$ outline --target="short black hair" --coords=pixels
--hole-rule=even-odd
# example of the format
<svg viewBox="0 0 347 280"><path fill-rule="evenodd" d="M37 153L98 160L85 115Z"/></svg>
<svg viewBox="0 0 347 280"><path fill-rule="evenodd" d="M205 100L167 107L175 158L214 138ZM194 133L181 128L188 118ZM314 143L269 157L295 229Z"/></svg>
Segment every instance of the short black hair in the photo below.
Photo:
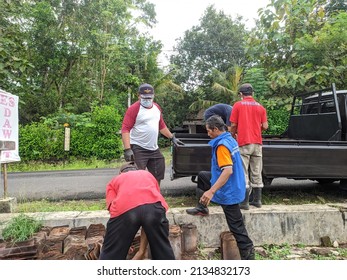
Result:
<svg viewBox="0 0 347 280"><path fill-rule="evenodd" d="M210 129L212 129L216 128L221 131L226 131L227 129L227 127L222 118L218 115L212 115L212 116L208 118L205 122L206 126Z"/></svg>
<svg viewBox="0 0 347 280"><path fill-rule="evenodd" d="M136 164L134 163L136 162L129 162L125 164L123 164L120 168L119 173L123 173L134 170L138 170L138 168Z"/></svg>
<svg viewBox="0 0 347 280"><path fill-rule="evenodd" d="M239 93L240 91L243 95L248 96L253 94L253 88L251 84L247 83L243 84L242 84L239 89Z"/></svg>

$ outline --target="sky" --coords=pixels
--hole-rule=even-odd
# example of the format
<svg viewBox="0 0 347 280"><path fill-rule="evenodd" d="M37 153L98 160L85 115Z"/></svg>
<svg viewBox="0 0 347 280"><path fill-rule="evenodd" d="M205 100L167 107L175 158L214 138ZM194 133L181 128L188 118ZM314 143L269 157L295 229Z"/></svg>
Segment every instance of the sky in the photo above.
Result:
<svg viewBox="0 0 347 280"><path fill-rule="evenodd" d="M183 38L185 31L191 29L194 25L198 25L200 19L209 5L214 5L217 11L221 10L226 14L230 16L234 19L237 15L241 15L246 20L246 26L250 27L254 27L254 19L258 17L257 12L259 8L263 8L270 3L270 0L147 0L155 5L157 23L158 22L154 28L148 31L155 40L160 40L163 44L163 51L159 58L159 63L162 67L168 64L166 57L172 55L173 46L175 45L176 39Z"/></svg>

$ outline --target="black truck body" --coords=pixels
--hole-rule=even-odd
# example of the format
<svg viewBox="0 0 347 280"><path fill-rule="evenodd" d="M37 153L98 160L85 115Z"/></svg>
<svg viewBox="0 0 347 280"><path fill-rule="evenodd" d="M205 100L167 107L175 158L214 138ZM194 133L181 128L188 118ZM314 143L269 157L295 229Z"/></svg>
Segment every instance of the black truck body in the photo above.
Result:
<svg viewBox="0 0 347 280"><path fill-rule="evenodd" d="M334 83L331 88L300 94L294 96L287 130L282 135L263 135L263 180L266 186L271 184L272 179L280 177L295 179L308 179L315 180L323 184L340 180L341 186L346 187L347 181L347 90L336 91ZM193 181L200 170L210 170L211 149L208 144L210 140L207 133L175 133L176 137L185 142L184 146L172 147L172 158L171 179L173 180L177 178L191 176Z"/></svg>

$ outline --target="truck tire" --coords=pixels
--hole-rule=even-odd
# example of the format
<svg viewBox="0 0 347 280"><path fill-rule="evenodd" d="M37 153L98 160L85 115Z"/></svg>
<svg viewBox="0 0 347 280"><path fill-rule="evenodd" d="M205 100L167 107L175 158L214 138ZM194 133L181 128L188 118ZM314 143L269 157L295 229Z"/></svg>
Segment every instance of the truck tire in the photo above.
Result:
<svg viewBox="0 0 347 280"><path fill-rule="evenodd" d="M263 182L264 186L270 186L273 180L273 178L270 178L262 177Z"/></svg>

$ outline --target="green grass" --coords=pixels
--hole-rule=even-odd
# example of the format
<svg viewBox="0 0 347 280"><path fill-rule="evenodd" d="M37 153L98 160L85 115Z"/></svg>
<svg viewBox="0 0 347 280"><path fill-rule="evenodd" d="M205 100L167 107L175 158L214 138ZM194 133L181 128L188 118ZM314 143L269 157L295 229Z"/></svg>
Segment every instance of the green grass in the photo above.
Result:
<svg viewBox="0 0 347 280"><path fill-rule="evenodd" d="M84 169L105 168L117 168L124 164L125 162L123 158L117 159L110 161L99 160L94 158L86 160L81 160L73 159L69 161L61 161L49 163L45 162L37 162L39 161L31 162L15 162L8 165L8 172L20 172L43 171L49 171L72 170ZM170 147L166 147L161 149L166 161L166 165L169 166L171 159L171 151Z"/></svg>
<svg viewBox="0 0 347 280"><path fill-rule="evenodd" d="M106 210L105 202L105 198L100 200L72 200L64 201L66 200L58 201L50 201L46 200L32 201L18 203L15 211L18 213L24 213L45 212L49 212L72 211L89 211Z"/></svg>
<svg viewBox="0 0 347 280"><path fill-rule="evenodd" d="M66 211L89 211L106 210L105 198L98 200L70 200L52 201L46 200L32 201L22 202L18 203L15 211L18 213L51 212ZM181 196L179 197L165 197L166 200L170 208L185 207L192 207L196 205L196 200L195 196Z"/></svg>

